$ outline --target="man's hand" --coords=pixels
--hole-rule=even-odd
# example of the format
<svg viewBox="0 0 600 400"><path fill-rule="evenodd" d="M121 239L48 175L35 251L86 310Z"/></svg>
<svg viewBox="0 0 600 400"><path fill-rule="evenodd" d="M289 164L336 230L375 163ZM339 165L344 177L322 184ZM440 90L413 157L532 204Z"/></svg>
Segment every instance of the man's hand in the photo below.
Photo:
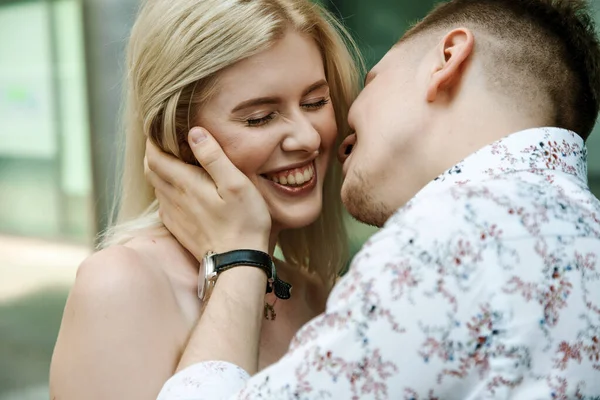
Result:
<svg viewBox="0 0 600 400"><path fill-rule="evenodd" d="M252 182L232 164L213 137L204 128L194 128L189 132L188 140L195 157L204 169L187 164L161 151L148 140L146 152L146 176L155 189L155 193L160 205L159 214L167 229L199 260L210 250L219 253L237 249L251 249L268 251L271 220L266 203Z"/></svg>

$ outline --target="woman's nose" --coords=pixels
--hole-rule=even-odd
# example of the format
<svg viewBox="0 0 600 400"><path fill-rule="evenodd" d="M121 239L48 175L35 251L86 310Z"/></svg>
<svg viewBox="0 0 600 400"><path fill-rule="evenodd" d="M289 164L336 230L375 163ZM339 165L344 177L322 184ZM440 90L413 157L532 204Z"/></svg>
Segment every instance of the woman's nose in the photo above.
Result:
<svg viewBox="0 0 600 400"><path fill-rule="evenodd" d="M321 144L321 136L317 130L310 121L304 116L299 116L294 123L290 125L290 132L283 141L282 145L283 151L301 151L311 153L318 151Z"/></svg>

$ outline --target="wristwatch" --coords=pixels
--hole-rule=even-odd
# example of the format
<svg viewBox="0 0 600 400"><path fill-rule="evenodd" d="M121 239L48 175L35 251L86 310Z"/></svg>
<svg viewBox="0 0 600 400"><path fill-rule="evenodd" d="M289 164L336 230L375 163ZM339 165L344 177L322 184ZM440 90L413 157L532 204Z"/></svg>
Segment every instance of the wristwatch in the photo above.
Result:
<svg viewBox="0 0 600 400"><path fill-rule="evenodd" d="M235 250L228 252L219 254L209 251L203 258L200 263L198 283L198 296L200 300L205 300L206 296L214 286L220 273L232 268L239 266L248 266L260 268L267 274L267 282L266 293L274 292L277 297L281 299L289 299L291 296L291 285L281 280L277 277L275 264L269 254L255 250Z"/></svg>

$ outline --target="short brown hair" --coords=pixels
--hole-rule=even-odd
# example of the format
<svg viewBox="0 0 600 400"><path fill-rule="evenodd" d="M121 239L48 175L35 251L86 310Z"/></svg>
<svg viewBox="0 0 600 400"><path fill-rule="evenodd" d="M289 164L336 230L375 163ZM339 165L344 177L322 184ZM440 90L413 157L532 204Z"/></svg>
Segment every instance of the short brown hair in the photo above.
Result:
<svg viewBox="0 0 600 400"><path fill-rule="evenodd" d="M475 29L480 28L492 38L491 43L485 43L486 52L490 46L493 56L493 63L500 71L493 70L495 85L509 91L517 103L521 98L531 103L531 96L537 96L538 104L532 104L540 110L539 95L549 103L546 112L553 120L554 125L575 131L586 141L594 126L598 115L600 94L600 47L594 23L585 0L451 0L438 6L404 35L401 42L431 31L462 26Z"/></svg>

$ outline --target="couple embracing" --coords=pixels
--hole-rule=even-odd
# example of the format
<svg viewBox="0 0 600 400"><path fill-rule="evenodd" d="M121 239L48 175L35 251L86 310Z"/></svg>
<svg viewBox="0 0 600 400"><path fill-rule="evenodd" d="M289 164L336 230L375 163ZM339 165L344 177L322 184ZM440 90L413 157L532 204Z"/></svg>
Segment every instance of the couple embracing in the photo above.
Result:
<svg viewBox="0 0 600 400"><path fill-rule="evenodd" d="M322 399L592 399L600 393L600 205L587 186L586 142L598 116L600 89L600 45L584 0L452 0L441 4L410 29L367 75L359 94L359 53L343 26L322 7L305 0L147 0L140 10L129 43L126 148L119 219L104 236L103 249L82 263L65 311L51 366L51 395L58 399ZM348 258L341 204L358 220L381 228L352 260L347 274L339 278Z"/></svg>

